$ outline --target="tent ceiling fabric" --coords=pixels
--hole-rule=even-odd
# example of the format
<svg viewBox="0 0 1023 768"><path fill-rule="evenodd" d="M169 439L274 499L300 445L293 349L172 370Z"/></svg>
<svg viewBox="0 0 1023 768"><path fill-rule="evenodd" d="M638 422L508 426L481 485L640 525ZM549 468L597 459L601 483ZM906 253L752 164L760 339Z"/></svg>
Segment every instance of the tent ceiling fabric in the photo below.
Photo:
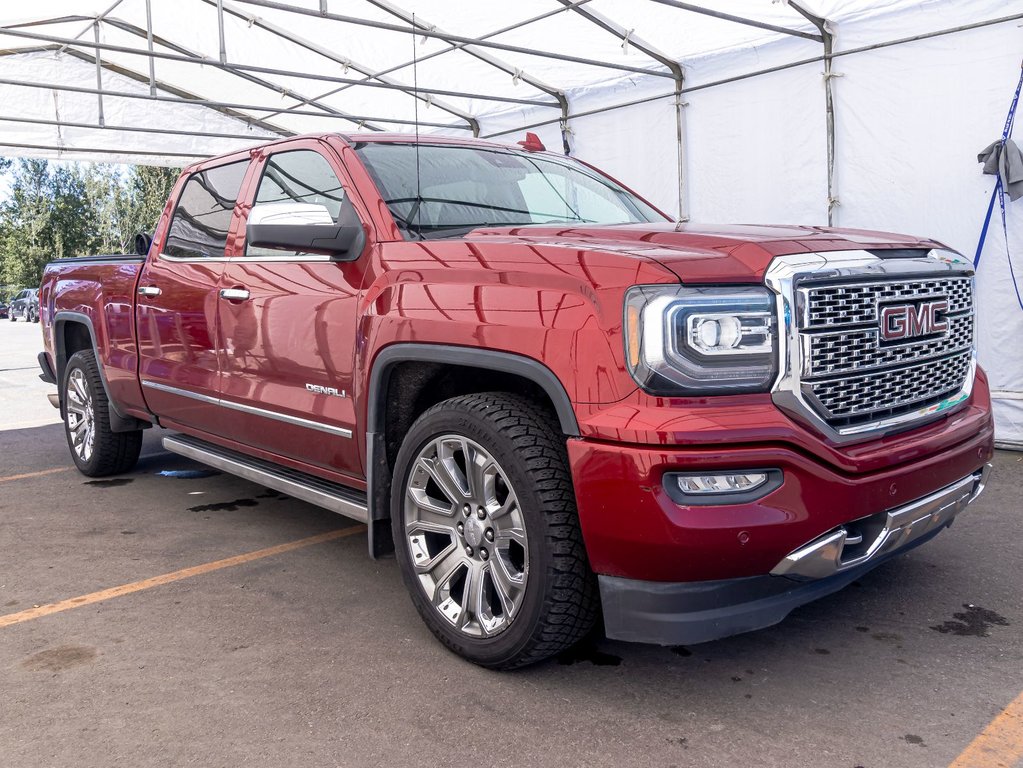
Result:
<svg viewBox="0 0 1023 768"><path fill-rule="evenodd" d="M791 3L766 0L708 0L686 3L675 0L523 0L510 4L460 0L148 0L47 0L33 9L20 3L0 12L0 150L10 154L47 154L79 159L116 159L174 164L282 135L324 131L412 131L418 115L421 130L485 135L508 114L558 121L577 96L603 86L628 89L655 82L671 92L674 80L666 59L683 64L727 50L756 47L790 36L799 42L792 54L803 59L822 54L817 29ZM816 10L829 17L852 16L910 0L867 3L860 0L818 0Z"/></svg>

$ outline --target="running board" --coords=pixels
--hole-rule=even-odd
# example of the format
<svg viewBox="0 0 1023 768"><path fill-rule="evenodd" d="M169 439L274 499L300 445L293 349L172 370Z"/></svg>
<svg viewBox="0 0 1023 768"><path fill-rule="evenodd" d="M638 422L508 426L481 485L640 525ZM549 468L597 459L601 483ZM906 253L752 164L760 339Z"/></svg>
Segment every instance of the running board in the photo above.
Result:
<svg viewBox="0 0 1023 768"><path fill-rule="evenodd" d="M163 445L166 450L256 483L364 523L368 520L366 496L362 492L298 471L214 445L191 436L179 435L163 438Z"/></svg>

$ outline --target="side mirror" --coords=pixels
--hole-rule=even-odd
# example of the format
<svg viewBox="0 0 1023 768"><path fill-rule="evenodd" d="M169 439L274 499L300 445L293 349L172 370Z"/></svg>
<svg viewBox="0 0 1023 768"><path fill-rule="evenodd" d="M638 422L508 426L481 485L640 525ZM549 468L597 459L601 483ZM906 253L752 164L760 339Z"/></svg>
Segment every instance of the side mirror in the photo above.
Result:
<svg viewBox="0 0 1023 768"><path fill-rule="evenodd" d="M135 255L147 256L152 245L153 240L151 235L143 232L135 235L134 242Z"/></svg>
<svg viewBox="0 0 1023 768"><path fill-rule="evenodd" d="M336 224L327 208L323 205L287 202L257 204L249 212L246 228L246 241L249 246L277 249L328 254L335 261L353 261L359 257L365 244L365 235L362 225L357 220L350 224Z"/></svg>

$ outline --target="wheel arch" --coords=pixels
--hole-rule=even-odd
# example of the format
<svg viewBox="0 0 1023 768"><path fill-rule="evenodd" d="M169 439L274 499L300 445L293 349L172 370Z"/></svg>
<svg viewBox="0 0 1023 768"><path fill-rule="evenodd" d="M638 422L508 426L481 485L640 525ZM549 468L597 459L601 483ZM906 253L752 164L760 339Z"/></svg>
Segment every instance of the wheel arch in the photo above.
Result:
<svg viewBox="0 0 1023 768"><path fill-rule="evenodd" d="M374 359L368 380L366 423L367 492L369 511L369 550L371 557L376 558L394 551L390 530L390 494L392 474L391 454L395 452L388 443L388 430L391 380L400 365L419 363L440 375L450 367L480 371L482 381L494 381L494 375L499 374L510 383L528 387L547 400L563 434L569 437L579 436L579 426L567 392L559 379L548 367L534 359L512 353L458 346L420 343L398 343L382 349ZM485 387L476 391L493 390L494 386ZM414 409L410 420L415 418Z"/></svg>
<svg viewBox="0 0 1023 768"><path fill-rule="evenodd" d="M111 430L115 432L128 432L151 426L152 425L122 413L116 402L111 396L104 369L104 364L97 345L95 329L91 317L83 313L63 310L55 313L53 320L53 347L55 372L60 400L61 417L65 418L65 409L63 391L63 380L68 360L77 352L84 350L92 350L95 356L102 386L109 405Z"/></svg>

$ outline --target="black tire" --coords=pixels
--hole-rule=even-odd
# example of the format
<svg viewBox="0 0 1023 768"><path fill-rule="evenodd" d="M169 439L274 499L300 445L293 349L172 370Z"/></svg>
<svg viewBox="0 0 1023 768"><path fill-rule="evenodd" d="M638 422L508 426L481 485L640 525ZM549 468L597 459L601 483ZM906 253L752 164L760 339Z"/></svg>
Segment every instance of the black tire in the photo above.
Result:
<svg viewBox="0 0 1023 768"><path fill-rule="evenodd" d="M100 477L126 472L136 465L141 449L143 431L113 432L110 427L110 408L93 350L83 350L74 354L67 363L61 385L65 433L74 463L82 474L91 477ZM88 451L81 447L85 440L91 440ZM78 410L88 415L78 417ZM92 431L90 436L88 430L90 426Z"/></svg>
<svg viewBox="0 0 1023 768"><path fill-rule="evenodd" d="M428 627L446 647L466 659L487 668L505 670L531 665L568 649L591 631L600 613L595 576L589 568L579 524L564 439L552 415L529 399L509 393L482 393L451 398L426 410L410 428L397 455L391 499L392 527L397 559L412 600ZM425 586L413 565L413 546L422 559L425 536L415 540L418 508L410 482L414 468L423 478L420 459L440 442L466 439L482 462L489 460L499 479L491 483L514 495L515 523L523 528L522 584L503 627L493 636L472 636L430 599L429 592L448 594L437 585ZM490 614L504 613L498 602L494 571L508 561L498 550L498 544L479 539L477 530L475 560L487 561L486 545L493 550L488 590L486 576L481 576L477 589L484 590L495 609ZM473 514L468 515L451 535L452 551L442 543L437 547L451 555L473 554L468 530ZM495 512L492 520L480 509L479 517L491 542L505 512ZM459 587L450 576L445 581L453 596ZM466 598L468 574L462 584L462 603L470 602ZM427 551L425 564L443 558ZM421 482L416 492L426 493L429 486ZM468 470L464 470L466 488L471 488ZM451 510L458 510L460 502L451 499ZM486 561L475 564L486 569Z"/></svg>
<svg viewBox="0 0 1023 768"><path fill-rule="evenodd" d="M38 311L31 311L30 309L29 314L28 321L34 323L39 323L39 316Z"/></svg>

